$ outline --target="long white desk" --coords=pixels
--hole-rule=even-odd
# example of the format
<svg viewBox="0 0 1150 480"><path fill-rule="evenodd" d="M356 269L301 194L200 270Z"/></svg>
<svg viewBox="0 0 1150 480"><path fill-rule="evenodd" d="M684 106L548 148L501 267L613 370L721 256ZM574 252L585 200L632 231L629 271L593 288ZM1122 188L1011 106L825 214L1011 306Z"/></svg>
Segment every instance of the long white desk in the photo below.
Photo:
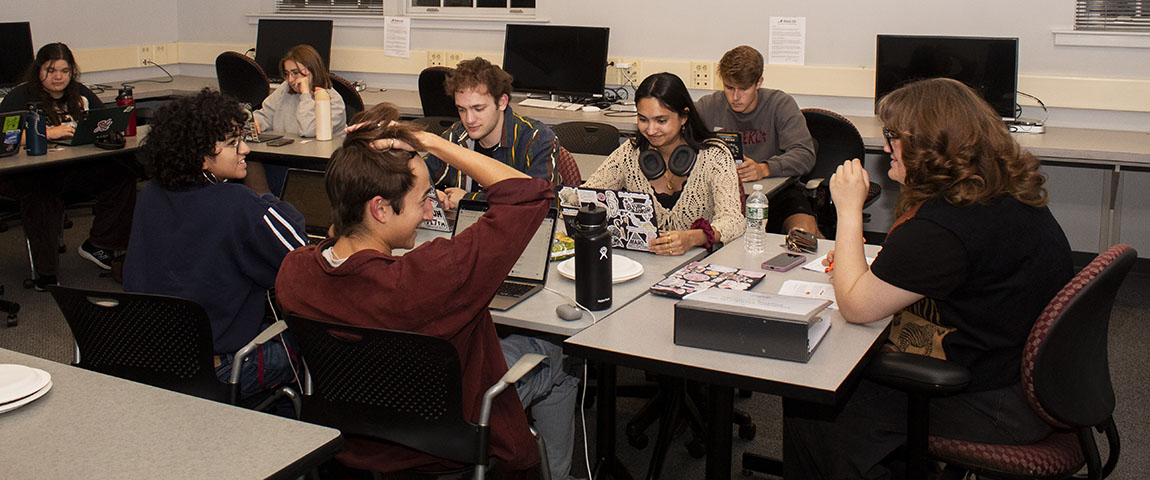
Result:
<svg viewBox="0 0 1150 480"><path fill-rule="evenodd" d="M43 397L10 412L0 414L0 470L7 479L128 478L200 479L205 478L295 478L334 455L342 445L340 431L185 395L6 350L0 348L0 363L20 364L45 370L52 376L53 388Z"/></svg>
<svg viewBox="0 0 1150 480"><path fill-rule="evenodd" d="M710 426L717 426L708 436L707 478L730 478L731 412L733 387L779 395L789 400L831 405L841 402L858 375L858 367L880 343L889 319L861 326L847 323L837 311L832 313L832 326L807 364L676 345L673 340L674 299L649 294L641 297L601 322L567 339L564 346L567 353L612 365L620 365L643 369L653 373L695 380L710 385L712 403L708 412ZM766 253L755 255L745 254L742 238L737 239L703 260L708 263L758 270L761 262L783 251L781 235L771 235ZM609 470L614 454L614 406L606 404L613 394L607 393L599 407L597 456ZM753 290L775 294L785 280L792 279L828 283L828 275L797 268L788 273L770 272ZM833 250L833 242L821 240L818 254L808 255L808 261ZM867 246L867 255L875 255L878 246ZM614 379L608 366L608 379Z"/></svg>
<svg viewBox="0 0 1150 480"><path fill-rule="evenodd" d="M140 126L136 136L125 137L126 143L124 148L115 150L106 150L99 148L92 144L76 146L58 146L51 144L46 154L37 156L29 156L23 146L17 154L0 159L0 173L8 174L19 171L63 165L74 162L84 161L113 156L135 151L148 130L147 126Z"/></svg>

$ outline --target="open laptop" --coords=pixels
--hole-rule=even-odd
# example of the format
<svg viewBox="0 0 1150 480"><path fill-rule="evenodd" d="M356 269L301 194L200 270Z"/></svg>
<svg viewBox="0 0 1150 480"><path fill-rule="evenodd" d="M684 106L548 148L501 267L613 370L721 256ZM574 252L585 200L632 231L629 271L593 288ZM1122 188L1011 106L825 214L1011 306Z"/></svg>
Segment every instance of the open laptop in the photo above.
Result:
<svg viewBox="0 0 1150 480"><path fill-rule="evenodd" d="M545 284L551 251L551 246L558 217L558 210L552 207L532 238L491 302L488 308L501 311L509 309L542 289ZM459 203L453 232L453 236L477 222L490 206L485 202L465 199ZM501 245L491 245L490 248L501 248Z"/></svg>
<svg viewBox="0 0 1150 480"><path fill-rule="evenodd" d="M560 206L564 219L574 219L580 207L585 205L596 204L606 208L608 220L607 228L612 236L612 247L640 251L650 251L648 244L658 236L658 224L655 212L655 200L649 193L570 187L562 187L558 194Z"/></svg>
<svg viewBox="0 0 1150 480"><path fill-rule="evenodd" d="M299 169L289 169L286 174L280 197L282 200L291 204L304 215L306 232L309 244L316 244L327 238L328 230L332 223L332 214L330 201L327 195L323 172L319 171Z"/></svg>
<svg viewBox="0 0 1150 480"><path fill-rule="evenodd" d="M0 157L4 157L16 154L19 150L21 146L24 118L23 117L24 111L19 111L0 114L0 133L3 141L0 145Z"/></svg>
<svg viewBox="0 0 1150 480"><path fill-rule="evenodd" d="M114 106L89 110L85 114L77 123L74 134L71 138L56 140L55 143L72 146L85 145L93 143L99 135L108 132L118 132L122 134L126 130L131 113L134 109L135 105L127 105L123 106Z"/></svg>

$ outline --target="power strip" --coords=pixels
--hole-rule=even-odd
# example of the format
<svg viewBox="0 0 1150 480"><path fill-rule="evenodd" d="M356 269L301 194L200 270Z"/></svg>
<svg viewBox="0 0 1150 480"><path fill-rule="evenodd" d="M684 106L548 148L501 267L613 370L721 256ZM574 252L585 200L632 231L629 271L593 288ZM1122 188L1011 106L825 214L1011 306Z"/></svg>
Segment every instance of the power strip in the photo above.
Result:
<svg viewBox="0 0 1150 480"><path fill-rule="evenodd" d="M1018 124L1008 124L1008 128L1011 133L1024 133L1041 134L1045 133L1045 124L1037 123L1032 124L1020 123Z"/></svg>

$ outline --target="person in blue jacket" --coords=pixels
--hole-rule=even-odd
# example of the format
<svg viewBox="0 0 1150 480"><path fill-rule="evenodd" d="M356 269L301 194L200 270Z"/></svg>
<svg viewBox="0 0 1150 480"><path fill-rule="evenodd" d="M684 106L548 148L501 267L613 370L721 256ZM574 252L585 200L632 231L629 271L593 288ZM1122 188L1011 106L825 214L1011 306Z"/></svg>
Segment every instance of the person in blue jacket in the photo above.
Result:
<svg viewBox="0 0 1150 480"><path fill-rule="evenodd" d="M250 150L242 139L242 127L247 115L236 101L207 88L194 96L181 98L160 109L140 154L151 179L139 195L124 270L124 291L175 296L192 300L204 307L211 321L217 375L223 380L230 376L233 354L262 331L269 294L284 255L305 244L304 219L296 208L268 193L260 195L238 181L247 176L246 156ZM258 359L249 357L241 377L242 394L246 397L294 379L289 344L279 339L261 346Z"/></svg>

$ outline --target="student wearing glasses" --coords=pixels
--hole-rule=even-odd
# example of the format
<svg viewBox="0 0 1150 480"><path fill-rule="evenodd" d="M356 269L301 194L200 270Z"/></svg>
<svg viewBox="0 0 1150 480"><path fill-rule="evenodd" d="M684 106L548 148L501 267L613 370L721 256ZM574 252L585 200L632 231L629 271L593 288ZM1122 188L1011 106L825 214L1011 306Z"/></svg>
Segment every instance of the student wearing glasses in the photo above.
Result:
<svg viewBox="0 0 1150 480"><path fill-rule="evenodd" d="M727 148L703 123L683 82L672 73L659 73L647 77L636 90L637 125L640 135L611 153L585 183L584 187L650 193L657 201L655 207L660 235L648 245L652 252L663 255L682 255L696 246L711 249L716 242L728 242L744 234L745 220L740 207L741 184L738 179L731 154Z"/></svg>
<svg viewBox="0 0 1150 480"><path fill-rule="evenodd" d="M877 257L869 268L863 254L862 209L870 180L858 159L845 162L829 180L838 218L832 281L841 315L850 323L868 323L893 315L888 348L946 359L969 368L971 383L963 394L931 400L930 432L953 439L1000 444L1028 444L1043 438L1052 430L1029 406L1020 385L1021 354L1031 328L1045 306L1073 275L1068 239L1046 205L1047 195L1035 156L1021 149L989 105L970 88L952 79L932 79L909 84L880 99L879 114L891 159L889 177L902 185L895 209L898 217ZM906 396L899 391L863 380L833 420L787 418L787 471L801 478L890 478L891 470L883 461L906 440Z"/></svg>
<svg viewBox="0 0 1150 480"><path fill-rule="evenodd" d="M63 193L75 193L95 197L94 217L89 237L78 249L80 256L105 270L110 270L115 253L127 247L135 199L136 173L120 160L83 163L4 176L0 181L0 194L17 199L20 204L22 226L30 247L36 273L35 288L42 292L45 286L57 284L59 257L58 247L62 229L64 208ZM23 110L34 103L45 120L47 137L50 141L72 137L77 122L87 110L104 106L98 97L79 81L80 72L70 49L64 43L51 43L40 48L28 72L25 82L14 88L0 103L0 112Z"/></svg>
<svg viewBox="0 0 1150 480"><path fill-rule="evenodd" d="M314 90L324 89L330 97L331 105L331 125L333 138L342 135L347 125L346 111L343 99L333 87L330 77L321 57L315 49L308 45L297 45L288 51L280 61L280 72L285 80L274 92L265 99L259 109L253 112L254 118L262 130L270 130L307 137L316 137L316 126Z"/></svg>
<svg viewBox="0 0 1150 480"><path fill-rule="evenodd" d="M294 207L270 194L261 195L239 182L248 174L245 158L249 150L240 133L247 114L235 100L207 88L194 96L180 98L158 110L146 142L141 148L141 158L152 179L140 193L124 270L124 291L174 296L192 300L204 307L211 322L217 375L224 381L230 374L233 354L263 330L268 289L272 287L285 254L305 244L304 218ZM275 340L262 345L259 359L249 358L240 378L244 398L295 379L284 343Z"/></svg>

